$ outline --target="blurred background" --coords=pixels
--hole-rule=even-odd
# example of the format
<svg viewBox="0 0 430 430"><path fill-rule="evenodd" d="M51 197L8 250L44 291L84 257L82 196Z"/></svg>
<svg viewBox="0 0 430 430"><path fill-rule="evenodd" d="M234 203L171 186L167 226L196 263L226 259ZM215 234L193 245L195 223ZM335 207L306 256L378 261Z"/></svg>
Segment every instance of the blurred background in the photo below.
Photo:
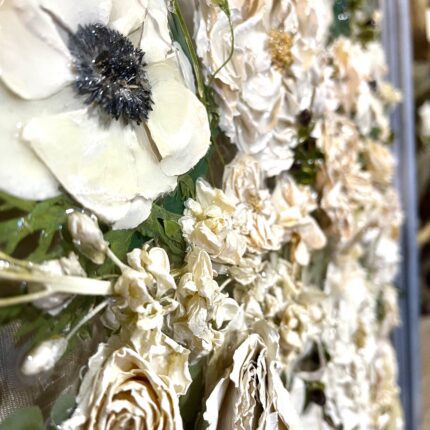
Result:
<svg viewBox="0 0 430 430"><path fill-rule="evenodd" d="M422 375L421 379L422 393L422 430L430 430L430 298L430 0L410 0L411 22L413 49L414 105L415 103L416 131L417 190L419 226L418 241L420 256L420 274L421 316L420 321L421 343L421 359Z"/></svg>

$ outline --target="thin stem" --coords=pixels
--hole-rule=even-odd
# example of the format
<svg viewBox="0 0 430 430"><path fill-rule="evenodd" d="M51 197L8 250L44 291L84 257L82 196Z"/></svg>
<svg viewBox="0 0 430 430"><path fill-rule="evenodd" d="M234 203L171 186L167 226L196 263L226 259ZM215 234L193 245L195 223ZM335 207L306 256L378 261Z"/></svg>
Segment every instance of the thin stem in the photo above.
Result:
<svg viewBox="0 0 430 430"><path fill-rule="evenodd" d="M220 290L222 290L234 280L231 278L230 278L226 280L220 285Z"/></svg>
<svg viewBox="0 0 430 430"><path fill-rule="evenodd" d="M13 297L0 299L0 307L5 307L32 302L46 297L51 295L52 293L51 291L47 290L41 290L43 291Z"/></svg>
<svg viewBox="0 0 430 430"><path fill-rule="evenodd" d="M0 279L5 279L15 281L22 281L39 283L44 284L47 291L46 295L57 293L65 293L87 295L111 295L113 292L112 285L109 281L105 281L88 278L69 276L57 276L39 273L17 273L5 270L0 270ZM50 288L46 287L48 284ZM25 296L31 296L29 294Z"/></svg>
<svg viewBox="0 0 430 430"><path fill-rule="evenodd" d="M102 310L111 302L111 299L106 299L98 305L88 314L67 334L66 339L68 341L78 332L83 325L84 325L89 321Z"/></svg>
<svg viewBox="0 0 430 430"><path fill-rule="evenodd" d="M181 12L179 5L178 0L173 0L174 11L176 15L188 49L189 54L191 58L195 76L198 96L202 102L206 105L206 100L204 86L204 80L199 65L199 60L193 44L192 39L190 35L184 19Z"/></svg>
<svg viewBox="0 0 430 430"><path fill-rule="evenodd" d="M227 58L222 64L212 75L209 81L209 86L211 86L213 81L218 73L229 63L232 58L234 51L235 39L233 27L231 19L231 17L229 14L225 13L226 16L228 20L230 31L231 45L229 54Z"/></svg>
<svg viewBox="0 0 430 430"><path fill-rule="evenodd" d="M109 259L122 271L124 271L124 270L129 267L121 261L111 250L112 249L108 248L106 250L106 254Z"/></svg>

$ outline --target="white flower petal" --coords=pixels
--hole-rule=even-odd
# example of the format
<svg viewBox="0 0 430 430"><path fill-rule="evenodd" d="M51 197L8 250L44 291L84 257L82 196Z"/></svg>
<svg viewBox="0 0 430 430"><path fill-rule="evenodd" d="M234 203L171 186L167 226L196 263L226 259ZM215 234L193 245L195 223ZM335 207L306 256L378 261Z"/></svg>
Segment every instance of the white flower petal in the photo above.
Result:
<svg viewBox="0 0 430 430"><path fill-rule="evenodd" d="M110 19L110 26L125 35L127 35L136 30L142 23L144 21L146 9L139 0L113 0L112 5L112 9Z"/></svg>
<svg viewBox="0 0 430 430"><path fill-rule="evenodd" d="M68 0L39 0L41 6L51 12L65 25L72 31L75 32L79 25L84 25L97 23L107 25L108 23L112 5L112 0L76 0L72 1Z"/></svg>
<svg viewBox="0 0 430 430"><path fill-rule="evenodd" d="M153 110L150 114L147 123L148 128L162 158L160 165L164 173L168 175L177 175L185 173L195 165L206 153L210 144L210 133L206 110L194 94L181 83L174 80L167 80L156 83L152 88Z"/></svg>
<svg viewBox="0 0 430 430"><path fill-rule="evenodd" d="M70 65L71 58L68 50L57 31L54 24L49 16L38 8L36 2L32 0L19 0L14 2L6 1L0 7L0 76L4 83L13 91L25 99L35 99L47 97L57 92L72 81L73 77Z"/></svg>
<svg viewBox="0 0 430 430"><path fill-rule="evenodd" d="M167 17L168 13L165 1L163 0L142 0L147 9L140 47L145 53L145 61L149 64L165 60L170 52L172 51L172 41L170 35Z"/></svg>
<svg viewBox="0 0 430 430"><path fill-rule="evenodd" d="M115 222L117 228L126 228L149 215L149 202L144 199L153 199L162 193L173 190L176 184L176 178L165 176L160 169L157 160L150 147L142 128L135 129L116 121L104 126L95 117L91 117L86 109L33 119L24 128L23 137L32 147L57 178L67 191L85 206L91 209L105 221Z"/></svg>
<svg viewBox="0 0 430 430"><path fill-rule="evenodd" d="M80 101L74 97L72 89L68 87L46 100L36 100L23 103L21 99L10 91L0 82L0 149L1 153L0 162L0 190L4 191L21 198L39 200L53 197L59 194L58 183L46 167L26 144L20 140L20 130L23 124L36 115L41 117L66 110L73 109L80 105ZM61 143L58 147L62 148Z"/></svg>

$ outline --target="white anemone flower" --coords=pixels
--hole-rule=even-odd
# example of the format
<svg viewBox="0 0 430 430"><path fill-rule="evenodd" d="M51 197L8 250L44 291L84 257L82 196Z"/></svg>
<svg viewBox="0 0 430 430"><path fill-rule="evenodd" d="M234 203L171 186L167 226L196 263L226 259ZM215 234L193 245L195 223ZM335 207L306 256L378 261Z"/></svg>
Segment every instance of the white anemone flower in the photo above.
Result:
<svg viewBox="0 0 430 430"><path fill-rule="evenodd" d="M148 217L153 199L175 188L177 176L191 169L206 152L210 142L210 131L205 109L194 94L191 68L182 51L172 41L168 26L168 12L165 0L79 0L72 2L65 0L6 0L0 3L0 86L0 190L24 199L42 200L56 196L64 189L80 203L115 228L133 228Z"/></svg>

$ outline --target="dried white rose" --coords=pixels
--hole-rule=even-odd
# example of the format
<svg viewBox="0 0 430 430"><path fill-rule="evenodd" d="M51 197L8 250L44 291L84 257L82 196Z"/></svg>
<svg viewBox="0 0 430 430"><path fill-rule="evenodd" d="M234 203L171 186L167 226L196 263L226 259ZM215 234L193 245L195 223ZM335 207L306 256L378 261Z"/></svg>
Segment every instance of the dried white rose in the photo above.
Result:
<svg viewBox="0 0 430 430"><path fill-rule="evenodd" d="M191 245L205 250L210 256L213 261L223 264L239 264L246 251L246 238L241 232L241 227L237 222L237 212L234 200L228 198L221 190L212 188L207 182L200 178L196 183L196 200L190 199L186 202L186 208L184 212L184 216L179 220L184 237Z"/></svg>
<svg viewBox="0 0 430 430"><path fill-rule="evenodd" d="M190 349L193 361L210 352L221 345L224 339L224 332L229 328L224 326L238 314L239 307L235 300L222 293L218 283L213 279L214 275L210 258L206 252L196 248L188 256L188 272L183 275L178 285L175 298L179 305L176 313L172 315L171 323L175 339L184 344Z"/></svg>
<svg viewBox="0 0 430 430"><path fill-rule="evenodd" d="M68 229L75 245L80 251L92 261L97 264L101 264L105 261L108 242L104 240L103 235L98 225L97 219L93 216L90 216L80 212L74 211L68 217Z"/></svg>
<svg viewBox="0 0 430 430"><path fill-rule="evenodd" d="M234 429L246 430L251 429L264 430L289 429L293 430L301 428L297 412L281 380L276 367L278 336L262 321L253 327L253 332L240 341L232 337L212 359L207 370L207 397L203 417L207 424L209 430L223 429L227 430Z"/></svg>
<svg viewBox="0 0 430 430"><path fill-rule="evenodd" d="M0 86L0 124L2 151L0 166L0 189L21 198L38 200L57 196L62 185L78 202L115 228L132 228L149 216L152 201L160 195L175 188L177 176L191 169L207 151L210 141L210 133L206 110L186 84L188 71L181 68L185 60L172 42L168 25L168 12L165 0L151 0L142 4L131 0L119 1L81 2L73 8L66 2L21 0L14 2L2 2L0 6L0 51L5 53L0 60L1 77ZM24 50L26 55L15 55Z"/></svg>
<svg viewBox="0 0 430 430"><path fill-rule="evenodd" d="M213 83L220 109L220 126L241 152L254 155L260 162L264 170L271 176L290 168L293 162L293 148L298 144L298 135L296 127L296 116L305 109L310 109L314 98L316 105L329 105L329 91L322 72L325 68L320 61L321 48L325 45L332 14L329 2L296 1L284 0L276 2L271 0L263 2L256 0L248 1L234 0L229 2L230 15L234 34L234 48L231 60L218 71ZM217 5L208 0L199 2L195 17L197 50L209 76L215 72L229 56L231 45L229 20Z"/></svg>
<svg viewBox="0 0 430 430"><path fill-rule="evenodd" d="M109 345L101 344L97 352L89 361L89 368L82 382L77 399L77 406L71 418L64 422L61 426L61 430L112 430L130 426L137 429L146 428L150 429L160 427L167 430L179 430L183 429L178 402L178 396L171 381L165 376L161 376L156 373L158 369L153 367L151 361L143 357L132 348L125 346L114 349Z"/></svg>

